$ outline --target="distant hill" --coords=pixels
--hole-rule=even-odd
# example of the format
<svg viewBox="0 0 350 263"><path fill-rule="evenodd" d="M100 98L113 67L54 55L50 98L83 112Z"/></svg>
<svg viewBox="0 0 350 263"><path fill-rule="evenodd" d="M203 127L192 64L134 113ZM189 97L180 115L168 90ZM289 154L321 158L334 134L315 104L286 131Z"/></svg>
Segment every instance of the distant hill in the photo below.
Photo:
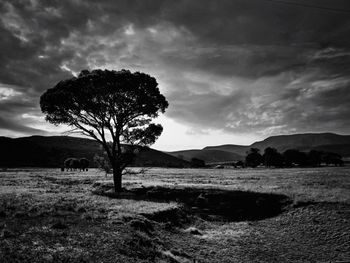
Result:
<svg viewBox="0 0 350 263"><path fill-rule="evenodd" d="M100 145L96 141L89 139L65 136L52 136L48 137L40 136L32 136L30 137L14 138L0 137L0 167L60 167L66 158L71 157L81 158L84 157L89 159L92 164L94 154L101 154L102 152ZM138 166L174 167L190 167L189 163L167 154L150 148L142 148L133 165Z"/></svg>
<svg viewBox="0 0 350 263"><path fill-rule="evenodd" d="M200 150L190 150L171 152L168 153L177 157L181 154L185 160L195 157L203 160L207 162L217 162L234 161L244 159L247 151L251 148L258 148L263 152L265 148L270 147L276 148L279 152L283 152L288 149L298 149L302 151L308 151L313 149L338 153L344 157L350 157L350 135L340 135L332 133L309 133L305 134L283 135L269 137L262 141L259 141L247 146L230 144L215 146L207 146Z"/></svg>
<svg viewBox="0 0 350 263"><path fill-rule="evenodd" d="M249 150L249 146L236 145L232 144L225 144L227 145L213 146L208 146L202 149L206 151L209 150L218 150L233 153L237 154L241 156L245 156L246 155L246 151Z"/></svg>
<svg viewBox="0 0 350 263"><path fill-rule="evenodd" d="M259 148L261 151L268 147L272 147L276 149L281 152L291 148L303 150L309 150L314 148L323 149L329 147L329 145L337 145L340 147L343 145L350 144L350 135L341 135L330 133L307 133L309 134L304 134L284 135L268 137L268 138L262 141L253 143L250 147ZM336 151L338 151L337 146L333 148ZM345 154L350 156L350 151Z"/></svg>
<svg viewBox="0 0 350 263"><path fill-rule="evenodd" d="M133 165L137 166L158 167L179 167L177 168L190 167L190 163L185 160L180 159L168 154L164 153L160 151L149 148L143 148L138 156L137 156L135 161Z"/></svg>
<svg viewBox="0 0 350 263"><path fill-rule="evenodd" d="M282 152L288 149L298 149L304 151L308 151L312 149L327 151L338 153L344 157L350 157L350 135L339 135L331 133L311 133L307 134L301 134L274 136L247 146L229 144L216 146L209 146L202 149L178 151L166 153L149 148L142 148L133 165L138 166L173 167L189 167L191 158L203 159L206 163L244 160L247 151L251 148L258 148L262 151L268 147L273 147ZM60 167L65 159L69 157L87 158L92 162L94 155L102 152L100 146L96 141L89 139L65 136L53 136L49 137L39 136L14 138L0 137L0 167Z"/></svg>
<svg viewBox="0 0 350 263"><path fill-rule="evenodd" d="M193 158L197 158L202 160L206 162L206 163L215 162L229 161L236 160L242 160L243 158L242 156L231 152L219 150L208 150L202 149L204 150L188 150L171 152L167 153L170 154L175 157L179 158L183 158L185 160L189 161Z"/></svg>

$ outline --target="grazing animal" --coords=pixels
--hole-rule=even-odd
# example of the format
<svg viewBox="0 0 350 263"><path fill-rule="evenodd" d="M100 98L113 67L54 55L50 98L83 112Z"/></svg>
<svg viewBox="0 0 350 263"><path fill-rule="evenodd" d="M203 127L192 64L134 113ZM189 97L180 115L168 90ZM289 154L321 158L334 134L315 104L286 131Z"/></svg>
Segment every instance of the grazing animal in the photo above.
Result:
<svg viewBox="0 0 350 263"><path fill-rule="evenodd" d="M80 171L88 171L89 164L89 160L85 158L81 158L79 161L80 168L79 166Z"/></svg>
<svg viewBox="0 0 350 263"><path fill-rule="evenodd" d="M81 171L87 171L89 166L89 160L85 158L79 158L81 159L75 158L67 158L64 162L64 166L66 169L66 171L74 171L78 169Z"/></svg>
<svg viewBox="0 0 350 263"><path fill-rule="evenodd" d="M64 167L65 167L67 171L72 171L80 168L80 164L79 159L75 158L67 158L64 162Z"/></svg>
<svg viewBox="0 0 350 263"><path fill-rule="evenodd" d="M64 162L64 166L66 169L67 172L70 168L71 170L71 159L73 158L67 158Z"/></svg>

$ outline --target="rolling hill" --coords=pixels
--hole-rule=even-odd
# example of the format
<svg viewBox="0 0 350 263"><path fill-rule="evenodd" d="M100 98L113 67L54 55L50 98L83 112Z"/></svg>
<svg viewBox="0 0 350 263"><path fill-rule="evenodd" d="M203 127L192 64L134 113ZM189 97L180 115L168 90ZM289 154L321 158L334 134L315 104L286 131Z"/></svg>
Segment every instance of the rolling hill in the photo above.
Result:
<svg viewBox="0 0 350 263"><path fill-rule="evenodd" d="M212 146L208 146L203 148L203 150L207 151L208 150L218 150L233 153L237 154L241 156L245 156L246 155L246 151L249 150L249 146L236 145L232 144L224 144L226 145Z"/></svg>
<svg viewBox="0 0 350 263"><path fill-rule="evenodd" d="M185 161L195 157L203 160L207 162L216 162L235 161L244 159L247 151L251 148L258 148L263 152L265 148L270 147L276 148L279 152L283 152L288 149L298 149L302 151L308 151L314 149L314 150L327 151L338 153L344 157L350 157L350 135L340 135L332 133L308 133L304 134L282 135L269 137L264 140L256 142L250 145L240 145L228 144L216 146L209 146L196 150L188 150L172 152L168 153L177 157L182 156Z"/></svg>
<svg viewBox="0 0 350 263"><path fill-rule="evenodd" d="M52 136L48 137L40 136L32 136L28 137L14 138L0 137L0 167L61 167L65 159L69 157L73 157L80 158L84 157L89 159L91 164L95 154L101 155L102 150L100 146L96 141L89 139L65 136ZM190 166L188 162L162 152L149 148L143 147L134 162L133 166L178 167L188 167Z"/></svg>
<svg viewBox="0 0 350 263"><path fill-rule="evenodd" d="M229 161L236 160L242 160L243 158L242 156L235 153L221 150L183 150L185 151L180 151L172 152L168 153L175 157L189 161L193 158L197 158L202 160L206 162L206 163L217 162Z"/></svg>
<svg viewBox="0 0 350 263"><path fill-rule="evenodd" d="M330 133L307 133L309 134L304 134L284 135L268 137L268 138L262 141L253 143L250 147L259 148L261 151L268 147L272 147L282 152L286 150L291 148L303 150L310 150L314 148L321 147L317 149L321 150L330 145L337 145L340 146L350 144L350 135L341 135ZM333 149L337 152L337 146Z"/></svg>

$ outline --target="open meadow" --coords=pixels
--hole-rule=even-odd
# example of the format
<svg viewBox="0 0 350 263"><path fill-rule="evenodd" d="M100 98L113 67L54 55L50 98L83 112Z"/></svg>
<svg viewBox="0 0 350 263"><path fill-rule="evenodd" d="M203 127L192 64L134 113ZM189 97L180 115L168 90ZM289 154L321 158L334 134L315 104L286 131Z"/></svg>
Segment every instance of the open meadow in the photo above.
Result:
<svg viewBox="0 0 350 263"><path fill-rule="evenodd" d="M93 169L86 172L62 172L58 169L11 169L0 173L0 262L344 262L350 259L350 167L324 167L318 168L268 169L177 169L151 168L142 174L125 175L123 182L128 191L118 197L111 193L112 184L111 175L105 176L103 172Z"/></svg>

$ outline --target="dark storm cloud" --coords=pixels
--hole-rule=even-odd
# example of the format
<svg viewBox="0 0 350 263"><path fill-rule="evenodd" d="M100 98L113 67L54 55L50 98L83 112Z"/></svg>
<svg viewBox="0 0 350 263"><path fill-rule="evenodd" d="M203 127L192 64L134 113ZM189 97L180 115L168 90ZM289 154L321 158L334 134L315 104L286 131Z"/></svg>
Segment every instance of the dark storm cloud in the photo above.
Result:
<svg viewBox="0 0 350 263"><path fill-rule="evenodd" d="M6 130L8 134L14 133L23 135L24 134L47 134L44 130L38 128L30 127L33 121L32 117L37 111L37 102L19 92L15 91L16 87L8 85L7 86L1 85L0 88L0 110L1 114L0 119L0 126L2 130Z"/></svg>
<svg viewBox="0 0 350 263"><path fill-rule="evenodd" d="M11 119L7 119L2 117L0 117L0 123L1 129L6 130L18 132L22 134L46 134L46 132L42 130L29 127L21 124L15 120Z"/></svg>
<svg viewBox="0 0 350 263"><path fill-rule="evenodd" d="M105 67L118 69L127 68L148 72L156 77L171 103L167 116L194 128L203 129L222 129L228 132L246 132L268 134L304 131L329 131L350 132L348 118L350 110L347 105L350 67L350 15L345 13L280 4L262 0L248 0L197 1L193 0L169 1L114 1L110 0L96 1L48 1L30 0L24 1L1 1L0 6L0 50L0 93L1 129L11 129L10 119L23 123L23 127L12 125L13 130L31 133L31 121L35 124L35 118L28 118L28 114L37 116L40 111L38 104L40 94L61 80L69 77L85 68ZM346 0L327 1L308 0L309 4L339 8L350 9L350 2ZM19 92L16 96L9 96L11 92Z"/></svg>
<svg viewBox="0 0 350 263"><path fill-rule="evenodd" d="M346 36L342 34L348 30L349 22L345 20L348 14L331 12L322 10L289 6L263 1L242 1L225 1L218 3L212 3L209 9L203 4L201 8L201 15L197 16L200 20L190 26L195 31L201 33L202 39L212 42L223 44L243 44L272 45L316 44L321 45L346 45L347 41ZM193 8L188 8L185 15L181 16L181 20L185 21L197 11ZM341 1L333 1L332 6L338 4L345 8L350 6L347 0ZM329 5L329 1L308 1L320 5ZM192 1L192 3L198 7L201 3Z"/></svg>

